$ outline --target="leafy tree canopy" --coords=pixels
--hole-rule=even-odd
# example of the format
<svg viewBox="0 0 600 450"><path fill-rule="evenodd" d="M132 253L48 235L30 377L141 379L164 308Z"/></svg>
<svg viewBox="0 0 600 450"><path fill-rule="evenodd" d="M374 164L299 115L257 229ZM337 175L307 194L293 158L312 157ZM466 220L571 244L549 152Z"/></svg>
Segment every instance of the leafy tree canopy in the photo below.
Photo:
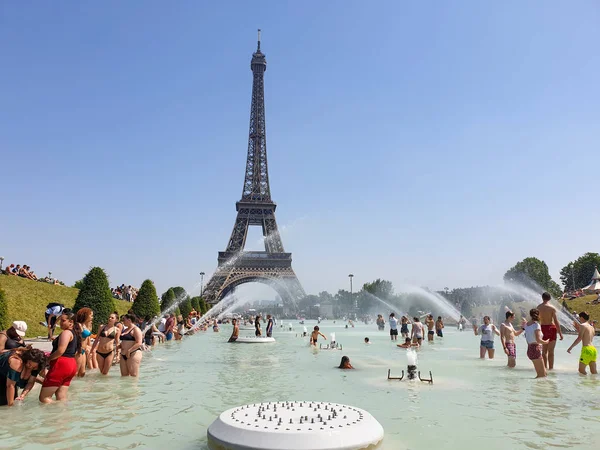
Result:
<svg viewBox="0 0 600 450"><path fill-rule="evenodd" d="M393 295L393 285L390 281L379 279L374 281L363 285L363 289L371 294L383 299L387 299Z"/></svg>
<svg viewBox="0 0 600 450"><path fill-rule="evenodd" d="M588 252L583 255L576 260L567 264L560 272L560 278L562 283L567 291L571 291L582 288L589 284L593 275L595 268L600 266L600 254Z"/></svg>

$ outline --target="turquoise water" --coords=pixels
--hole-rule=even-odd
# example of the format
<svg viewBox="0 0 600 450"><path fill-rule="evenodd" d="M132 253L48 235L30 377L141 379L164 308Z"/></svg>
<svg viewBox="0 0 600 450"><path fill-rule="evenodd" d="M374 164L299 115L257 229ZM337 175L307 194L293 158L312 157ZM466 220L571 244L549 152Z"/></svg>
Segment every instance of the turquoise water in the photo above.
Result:
<svg viewBox="0 0 600 450"><path fill-rule="evenodd" d="M513 448L543 449L549 447L588 449L600 442L600 377L581 377L576 373L579 347L570 355L565 351L575 337L569 336L557 346L557 368L547 379L535 380L532 364L525 356L525 339L518 339L517 369L505 369L506 357L499 352L495 361L479 360L478 338L471 333L446 329L446 336L419 350L419 369L426 373L431 369L435 380L434 385L386 380L388 367L398 376L406 366L406 353L389 342L387 331L379 333L374 325L345 329L342 324L325 321L320 326L325 335L335 331L337 341L343 345L344 351L316 350L309 348L307 339L295 336L304 328L296 323L294 332L275 329L276 344L226 344L231 328L225 325L221 333L208 332L163 345L145 354L140 379L121 379L116 365L107 378L94 373L72 383L68 404L39 405L34 395L17 407L0 409L0 448L106 449L141 448L206 449L206 429L223 410L239 405L264 401L303 399L338 402L366 409L383 425L386 434L381 449L455 449L485 446L486 450ZM345 371L335 369L343 355L348 355L357 370ZM365 336L371 337L372 345L362 343ZM306 325L310 330L316 323L309 321Z"/></svg>

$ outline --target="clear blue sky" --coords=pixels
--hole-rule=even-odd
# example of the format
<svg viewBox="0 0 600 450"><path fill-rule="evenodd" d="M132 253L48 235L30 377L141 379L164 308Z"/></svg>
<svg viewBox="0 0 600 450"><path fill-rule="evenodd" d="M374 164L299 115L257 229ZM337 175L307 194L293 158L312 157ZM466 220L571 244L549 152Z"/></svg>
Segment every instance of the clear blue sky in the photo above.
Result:
<svg viewBox="0 0 600 450"><path fill-rule="evenodd" d="M347 273L354 272L356 286L378 277L437 288L499 283L505 270L525 256L545 259L557 281L560 267L587 251L598 251L597 177L600 134L600 8L595 1L567 2L374 2L340 1L325 2L216 2L178 1L43 3L4 2L0 7L1 100L0 117L0 177L2 185L0 254L9 262L30 264L40 275L49 272L71 284L95 264L106 268L113 285L154 279L160 292L170 285L194 286L201 270L213 273L218 251L225 249L235 218L235 203L241 196L247 142L251 84L250 59L256 45L256 28L263 29L262 48L269 64L266 74L267 134L271 188L286 250L293 252L295 270L309 293L348 287ZM251 233L250 243L256 248L257 233Z"/></svg>

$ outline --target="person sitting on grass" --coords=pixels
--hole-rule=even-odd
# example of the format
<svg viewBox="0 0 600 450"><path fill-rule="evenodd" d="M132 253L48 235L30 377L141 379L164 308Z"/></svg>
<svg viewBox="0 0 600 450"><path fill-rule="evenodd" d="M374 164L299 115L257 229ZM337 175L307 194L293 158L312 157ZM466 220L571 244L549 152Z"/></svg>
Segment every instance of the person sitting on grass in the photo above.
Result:
<svg viewBox="0 0 600 450"><path fill-rule="evenodd" d="M10 264L5 270L4 273L8 276L15 276L18 274L14 273L15 264Z"/></svg>

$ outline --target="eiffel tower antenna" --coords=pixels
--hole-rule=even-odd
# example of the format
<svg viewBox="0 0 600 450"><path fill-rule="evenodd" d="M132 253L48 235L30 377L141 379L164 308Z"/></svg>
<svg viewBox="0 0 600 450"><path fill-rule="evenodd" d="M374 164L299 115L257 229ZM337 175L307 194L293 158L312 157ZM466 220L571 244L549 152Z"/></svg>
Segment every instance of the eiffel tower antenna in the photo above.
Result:
<svg viewBox="0 0 600 450"><path fill-rule="evenodd" d="M226 250L218 254L218 268L207 284L204 293L205 300L210 304L215 304L239 285L250 282L261 282L270 285L286 303L295 305L297 300L306 295L293 269L291 253L285 253L275 217L276 204L272 201L268 175L264 91L264 75L267 65L265 56L260 49L261 30L258 29L257 51L253 53L250 65L253 77L248 146L244 181L241 200L236 203L237 217ZM249 226L261 226L265 251L244 251Z"/></svg>

